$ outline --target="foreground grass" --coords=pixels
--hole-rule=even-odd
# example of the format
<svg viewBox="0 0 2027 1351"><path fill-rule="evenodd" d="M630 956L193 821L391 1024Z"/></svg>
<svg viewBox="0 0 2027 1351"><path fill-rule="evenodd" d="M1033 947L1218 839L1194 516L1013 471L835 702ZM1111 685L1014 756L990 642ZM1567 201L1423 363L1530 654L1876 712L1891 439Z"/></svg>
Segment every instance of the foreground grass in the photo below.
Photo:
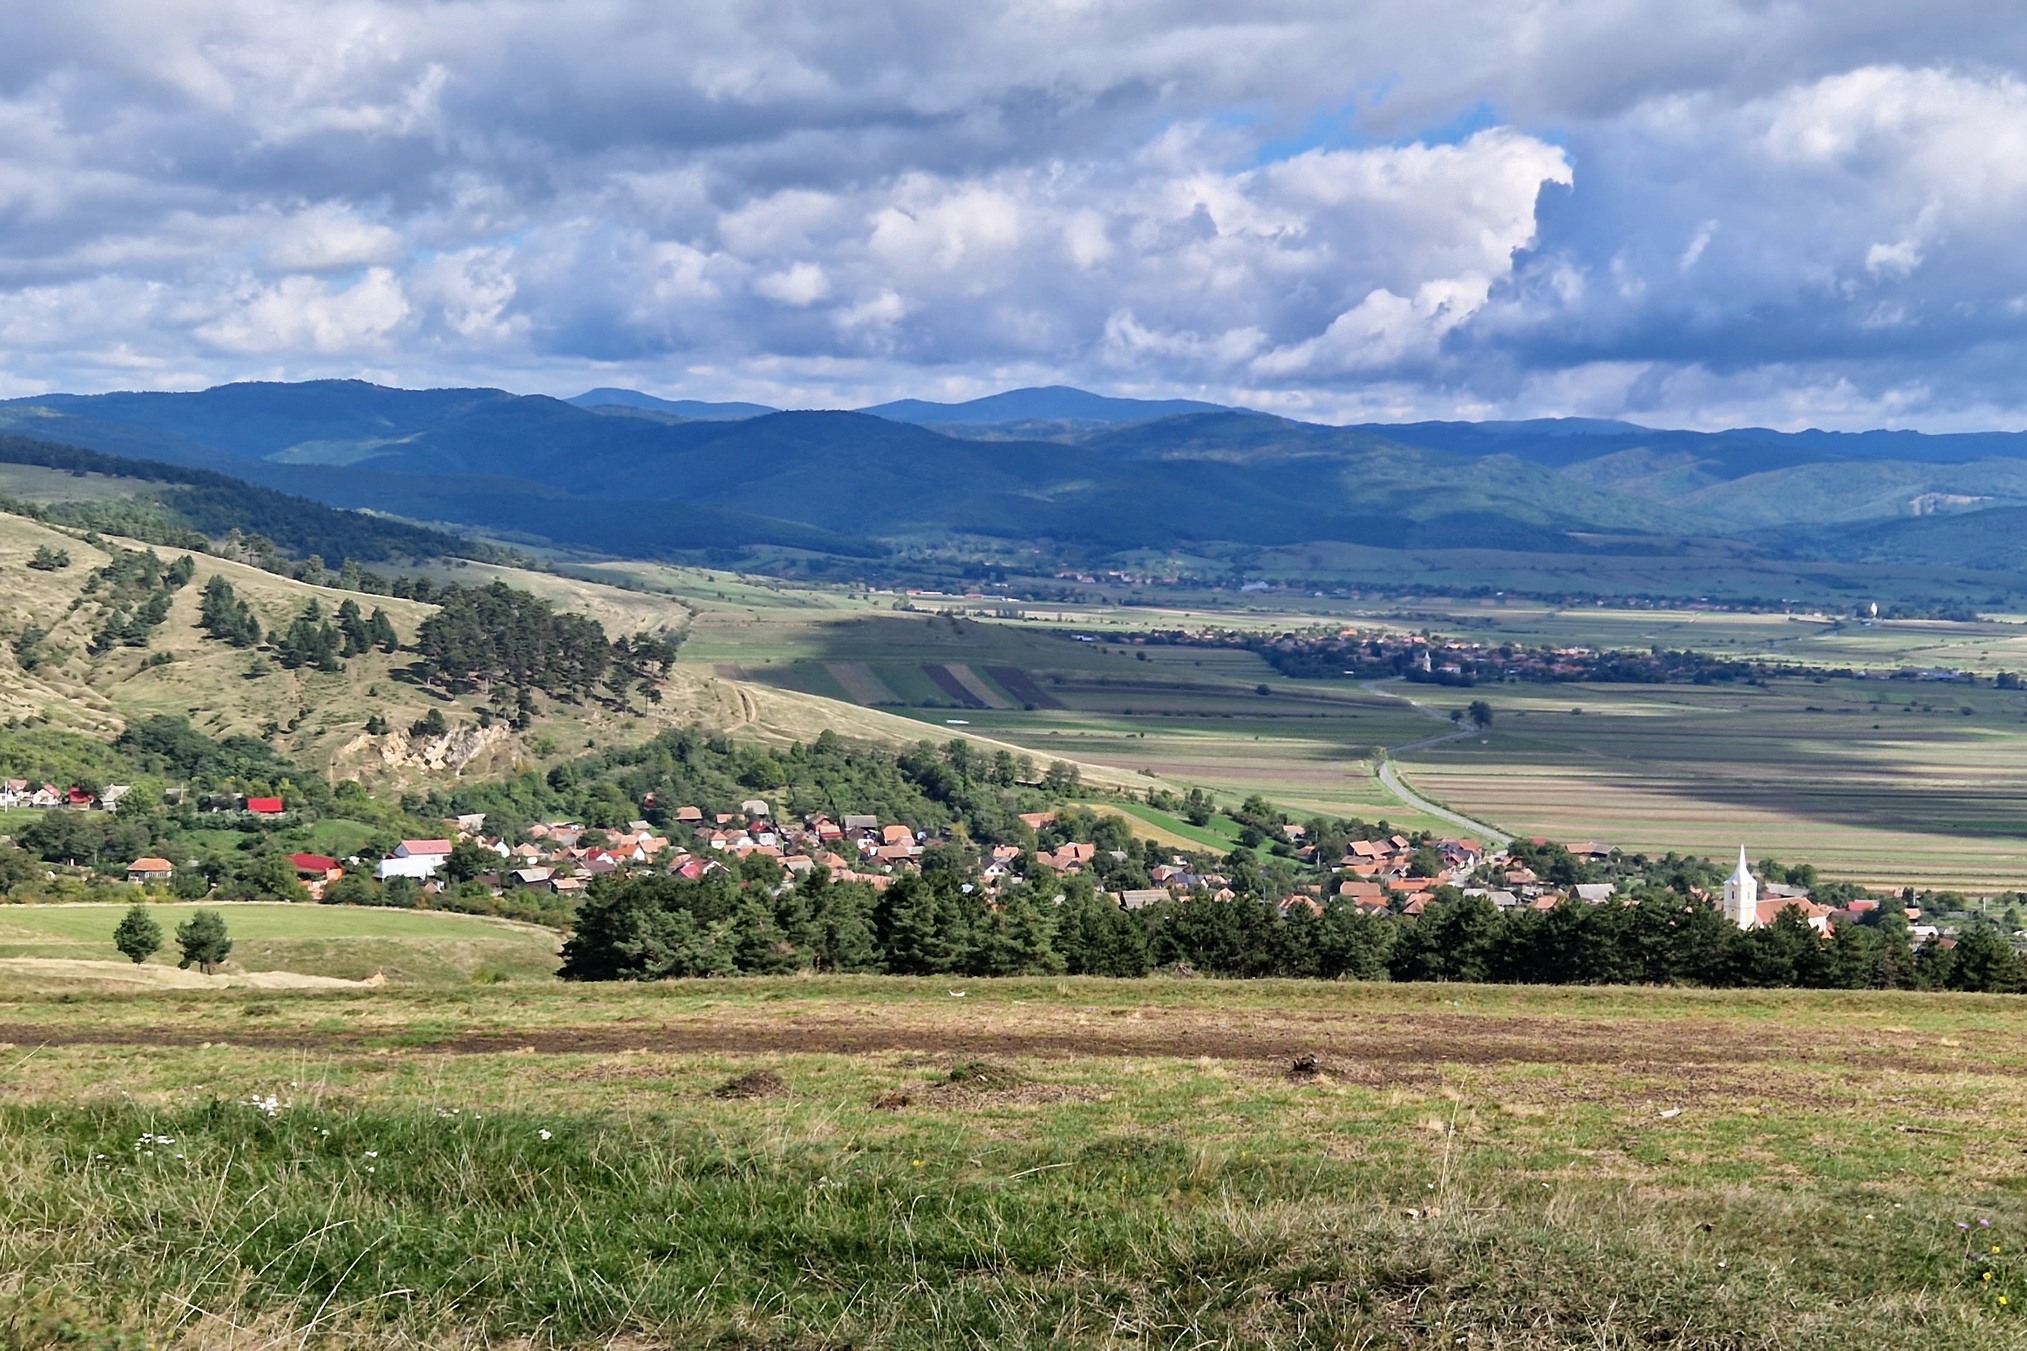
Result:
<svg viewBox="0 0 2027 1351"><path fill-rule="evenodd" d="M1986 1347L2027 1345L2016 1246L2027 1234L2019 1167L2023 1020L2005 1000L1797 995L1732 999L1665 992L1067 982L947 983L781 980L616 989L279 998L121 998L97 1006L0 997L0 1239L0 1344L232 1346L961 1346ZM1320 1073L1291 1073L1288 1045L1316 1046Z"/></svg>

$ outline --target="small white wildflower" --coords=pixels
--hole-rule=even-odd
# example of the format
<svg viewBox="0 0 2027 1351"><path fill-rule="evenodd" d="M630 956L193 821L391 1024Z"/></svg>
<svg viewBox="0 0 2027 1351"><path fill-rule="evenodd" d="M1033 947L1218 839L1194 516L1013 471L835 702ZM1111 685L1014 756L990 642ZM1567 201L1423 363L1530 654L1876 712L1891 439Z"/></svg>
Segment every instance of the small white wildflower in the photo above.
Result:
<svg viewBox="0 0 2027 1351"><path fill-rule="evenodd" d="M552 1137L552 1133L546 1129L540 1129L537 1136L544 1141L549 1141Z"/></svg>
<svg viewBox="0 0 2027 1351"><path fill-rule="evenodd" d="M368 1159L377 1159L379 1155L378 1151L369 1150L365 1152L364 1157Z"/></svg>

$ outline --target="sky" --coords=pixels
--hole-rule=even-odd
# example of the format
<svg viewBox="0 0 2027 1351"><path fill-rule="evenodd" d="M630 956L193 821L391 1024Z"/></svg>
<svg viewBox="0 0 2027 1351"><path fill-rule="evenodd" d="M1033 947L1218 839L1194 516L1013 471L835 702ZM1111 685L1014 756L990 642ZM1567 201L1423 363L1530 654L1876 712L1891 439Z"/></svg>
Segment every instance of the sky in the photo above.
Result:
<svg viewBox="0 0 2027 1351"><path fill-rule="evenodd" d="M365 378L402 386L483 385L562 396L609 384L675 397L849 408L900 396L958 400L1024 384L1067 383L1117 395L1205 397L1323 421L1598 416L1665 426L2027 428L2027 14L2002 3L1737 0L1227 0L710 0L414 0L77 0L0 3L0 398L59 390L190 389L237 379Z"/></svg>

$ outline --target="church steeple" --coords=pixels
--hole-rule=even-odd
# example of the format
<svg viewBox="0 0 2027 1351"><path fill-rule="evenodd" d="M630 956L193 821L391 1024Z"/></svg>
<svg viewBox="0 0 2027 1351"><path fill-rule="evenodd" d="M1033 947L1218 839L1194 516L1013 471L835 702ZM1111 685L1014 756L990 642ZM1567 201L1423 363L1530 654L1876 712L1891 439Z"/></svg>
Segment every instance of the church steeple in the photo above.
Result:
<svg viewBox="0 0 2027 1351"><path fill-rule="evenodd" d="M1723 896L1723 910L1726 918L1742 929L1756 928L1758 921L1758 883L1751 873L1745 847L1742 843L1735 871L1724 883Z"/></svg>

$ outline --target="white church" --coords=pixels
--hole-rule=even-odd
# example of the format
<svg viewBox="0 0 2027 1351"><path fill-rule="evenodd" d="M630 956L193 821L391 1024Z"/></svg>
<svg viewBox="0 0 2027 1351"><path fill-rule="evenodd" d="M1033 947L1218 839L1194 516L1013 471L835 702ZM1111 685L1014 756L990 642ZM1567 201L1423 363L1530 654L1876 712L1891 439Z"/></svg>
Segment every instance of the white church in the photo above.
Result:
<svg viewBox="0 0 2027 1351"><path fill-rule="evenodd" d="M1760 923L1758 904L1759 898L1759 882L1750 872L1745 846L1741 844L1736 868L1723 885L1722 909L1726 918L1742 929L1757 927Z"/></svg>
<svg viewBox="0 0 2027 1351"><path fill-rule="evenodd" d="M1786 907L1795 906L1802 910L1812 929L1827 933L1830 912L1828 907L1809 903L1806 891L1785 887L1773 888L1775 894L1763 901L1760 896L1761 884L1750 870L1745 847L1742 843L1736 868L1723 884L1722 914L1740 929L1751 929L1769 924Z"/></svg>

